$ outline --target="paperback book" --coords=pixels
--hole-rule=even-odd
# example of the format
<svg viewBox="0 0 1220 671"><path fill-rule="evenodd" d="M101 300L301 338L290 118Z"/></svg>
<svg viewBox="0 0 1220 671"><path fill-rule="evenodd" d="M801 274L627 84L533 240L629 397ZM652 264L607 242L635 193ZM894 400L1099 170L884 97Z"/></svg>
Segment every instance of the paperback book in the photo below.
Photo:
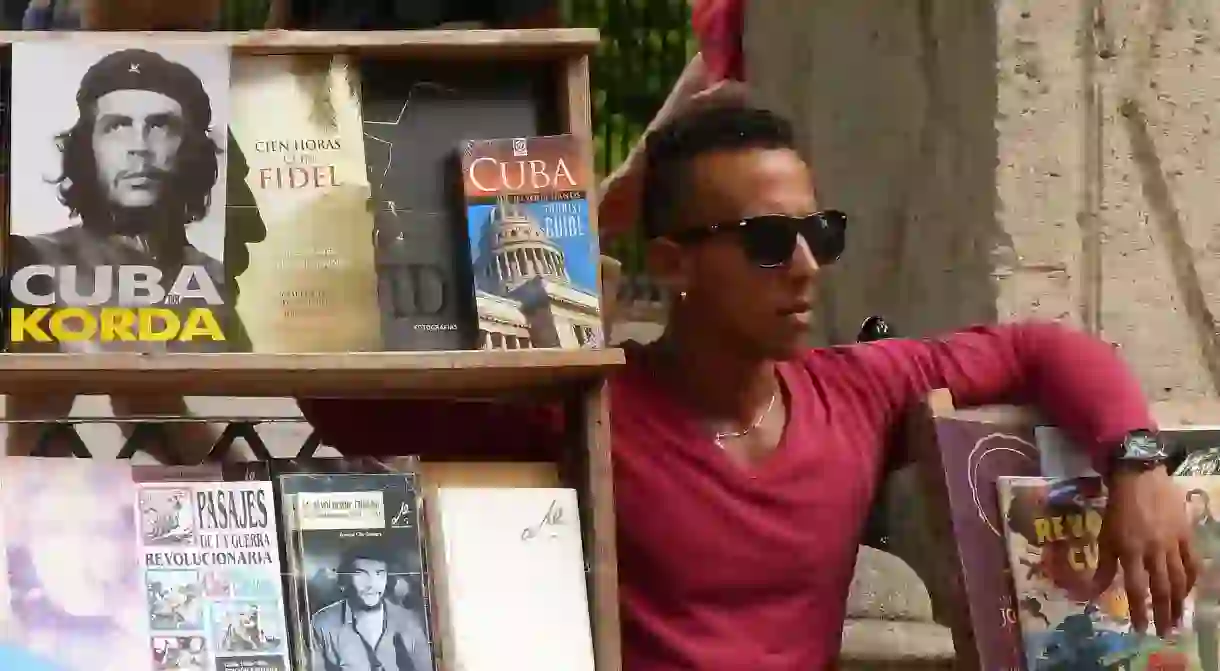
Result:
<svg viewBox="0 0 1220 671"><path fill-rule="evenodd" d="M596 348L602 345L598 276L599 258L598 241L590 226L588 192L592 176L580 139L572 135L468 141L462 147L462 172L479 329L480 349L565 348Z"/></svg>
<svg viewBox="0 0 1220 671"><path fill-rule="evenodd" d="M57 458L5 458L0 473L4 551L0 556L4 570L2 611L4 645L22 651L24 657L40 660L40 668L62 671L152 671L156 639L150 628L136 513L137 490L129 461Z"/></svg>
<svg viewBox="0 0 1220 671"><path fill-rule="evenodd" d="M161 671L184 668L214 669L218 671L288 671L288 645L273 491L269 480L184 482L171 479L139 484L139 534L154 670Z"/></svg>
<svg viewBox="0 0 1220 671"><path fill-rule="evenodd" d="M567 488L437 487L426 499L439 628L441 666L443 671L495 671L506 668L504 660L512 660L512 668L593 671L595 667L586 588L586 576L576 492Z"/></svg>
<svg viewBox="0 0 1220 671"><path fill-rule="evenodd" d="M375 237L379 297L386 350L452 350L469 348L474 343L473 302L469 287L464 218L462 213L458 147L470 134L533 134L536 130L536 96L530 81L523 81L519 72L500 72L491 64L475 69L448 70L435 64L423 65L371 59L362 62L364 130L369 179L374 189Z"/></svg>
<svg viewBox="0 0 1220 671"><path fill-rule="evenodd" d="M419 519L418 490L414 473L348 474L322 475L297 474L280 476L283 512L290 521L288 545L295 638L295 668L301 671L326 671L337 668L376 668L433 671L433 662ZM379 633L365 638L366 645L351 645L350 629L362 630L366 623Z"/></svg>
<svg viewBox="0 0 1220 671"><path fill-rule="evenodd" d="M229 52L221 45L152 44L136 48L62 41L39 41L12 45L11 186L8 311L10 346L17 351L33 346L69 352L128 351L229 351L233 335L240 330L232 299L231 276L225 265L225 156L229 109Z"/></svg>
<svg viewBox="0 0 1220 671"><path fill-rule="evenodd" d="M237 305L252 351L284 353L299 352L371 351L382 349L373 248L373 217L369 209L371 189L366 172L362 127L359 71L346 55L235 56L232 67L232 138L229 156L229 266L237 280Z"/></svg>
<svg viewBox="0 0 1220 671"><path fill-rule="evenodd" d="M1073 671L1091 669L1214 671L1214 664L1204 665L1201 660L1205 639L1196 636L1187 617L1183 629L1171 640L1162 640L1154 635L1137 633L1132 628L1129 605L1121 576L1100 596L1094 592L1094 574L1098 565L1098 538L1106 506L1106 493L1100 476L1063 478L1029 477L1002 477L998 484L1027 671ZM1215 660L1216 642L1212 635L1210 657Z"/></svg>

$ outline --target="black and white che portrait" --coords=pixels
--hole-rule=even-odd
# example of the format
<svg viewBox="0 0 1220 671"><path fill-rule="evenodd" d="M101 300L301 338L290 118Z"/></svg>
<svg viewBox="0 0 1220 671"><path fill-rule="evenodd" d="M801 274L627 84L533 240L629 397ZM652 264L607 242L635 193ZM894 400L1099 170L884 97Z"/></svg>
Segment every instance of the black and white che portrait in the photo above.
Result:
<svg viewBox="0 0 1220 671"><path fill-rule="evenodd" d="M344 543L337 555L331 555L332 565L312 574L307 586L310 606L321 605L310 617L309 646L312 671L432 671L433 663L420 587L402 571L403 546L388 543L384 537L371 537L355 542ZM306 564L316 564L321 557L315 556Z"/></svg>
<svg viewBox="0 0 1220 671"><path fill-rule="evenodd" d="M130 48L62 43L21 43L13 47L11 135L11 220L13 272L32 265L74 268L76 288L62 291L63 278L38 277L48 288L39 295L54 295L56 307L114 303L122 280L98 280L98 267L145 266L159 268L166 291L173 285L183 267L202 268L223 299L225 295L224 243L225 165L228 116L229 53L226 49L208 45ZM197 307L215 307L215 301L201 301Z"/></svg>

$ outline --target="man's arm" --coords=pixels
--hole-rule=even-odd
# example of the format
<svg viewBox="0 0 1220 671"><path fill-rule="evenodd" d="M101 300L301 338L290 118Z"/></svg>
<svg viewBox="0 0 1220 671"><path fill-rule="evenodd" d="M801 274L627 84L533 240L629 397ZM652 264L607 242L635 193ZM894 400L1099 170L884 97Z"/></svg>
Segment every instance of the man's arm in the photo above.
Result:
<svg viewBox="0 0 1220 671"><path fill-rule="evenodd" d="M888 426L935 388L949 388L958 407L1008 403L1034 405L1079 447L1090 452L1100 472L1107 472L1110 458L1122 438L1132 430L1157 428L1138 382L1111 345L1089 335L1054 324L1034 323L978 327L933 340L892 339L841 349L871 372L866 405L879 416L875 418Z"/></svg>
<svg viewBox="0 0 1220 671"><path fill-rule="evenodd" d="M1156 428L1145 399L1136 380L1111 345L1077 331L1050 324L1030 323L1016 325L974 328L939 340L888 340L842 349L870 372L863 405L881 415L874 418L890 424L933 388L948 387L958 407L1002 403L1033 404L1076 445L1090 453L1099 471L1108 475L1108 502L1099 542L1099 561L1093 577L1098 594L1112 584L1120 562L1134 629L1143 633L1149 624L1147 604L1151 604L1158 635L1169 636L1181 625L1185 600L1198 575L1199 563L1182 493L1165 469L1111 468L1121 440L1131 431Z"/></svg>

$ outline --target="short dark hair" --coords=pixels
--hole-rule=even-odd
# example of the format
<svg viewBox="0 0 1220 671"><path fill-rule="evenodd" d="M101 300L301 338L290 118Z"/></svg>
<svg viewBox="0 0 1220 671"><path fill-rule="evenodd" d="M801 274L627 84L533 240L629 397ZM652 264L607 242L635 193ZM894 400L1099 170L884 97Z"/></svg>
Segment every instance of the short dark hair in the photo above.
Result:
<svg viewBox="0 0 1220 671"><path fill-rule="evenodd" d="M662 236L680 209L689 165L694 158L713 152L749 149L796 149L795 135L789 122L774 112L759 108L736 104L723 104L699 108L680 115L650 133L646 140L641 205L642 226L648 238Z"/></svg>
<svg viewBox="0 0 1220 671"><path fill-rule="evenodd" d="M1210 496L1205 490L1199 489L1193 489L1188 491L1185 498L1189 501L1197 497L1203 499L1205 505L1210 506Z"/></svg>
<svg viewBox="0 0 1220 671"><path fill-rule="evenodd" d="M359 560L369 560L385 564L388 572L390 563L384 542L379 539L373 538L348 546L343 552L337 569L341 580L346 576L354 572L355 562Z"/></svg>

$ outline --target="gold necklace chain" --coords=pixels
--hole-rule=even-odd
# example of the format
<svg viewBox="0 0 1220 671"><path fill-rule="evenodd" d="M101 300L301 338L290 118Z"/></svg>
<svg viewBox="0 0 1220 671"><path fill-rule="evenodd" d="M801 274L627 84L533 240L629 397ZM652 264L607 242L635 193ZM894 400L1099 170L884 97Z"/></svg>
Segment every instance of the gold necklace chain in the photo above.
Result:
<svg viewBox="0 0 1220 671"><path fill-rule="evenodd" d="M778 389L773 392L767 406L750 425L739 431L719 432L715 432L714 443L723 450L725 446L723 442L726 439L743 437L759 427L770 413L773 408L778 396Z"/></svg>

